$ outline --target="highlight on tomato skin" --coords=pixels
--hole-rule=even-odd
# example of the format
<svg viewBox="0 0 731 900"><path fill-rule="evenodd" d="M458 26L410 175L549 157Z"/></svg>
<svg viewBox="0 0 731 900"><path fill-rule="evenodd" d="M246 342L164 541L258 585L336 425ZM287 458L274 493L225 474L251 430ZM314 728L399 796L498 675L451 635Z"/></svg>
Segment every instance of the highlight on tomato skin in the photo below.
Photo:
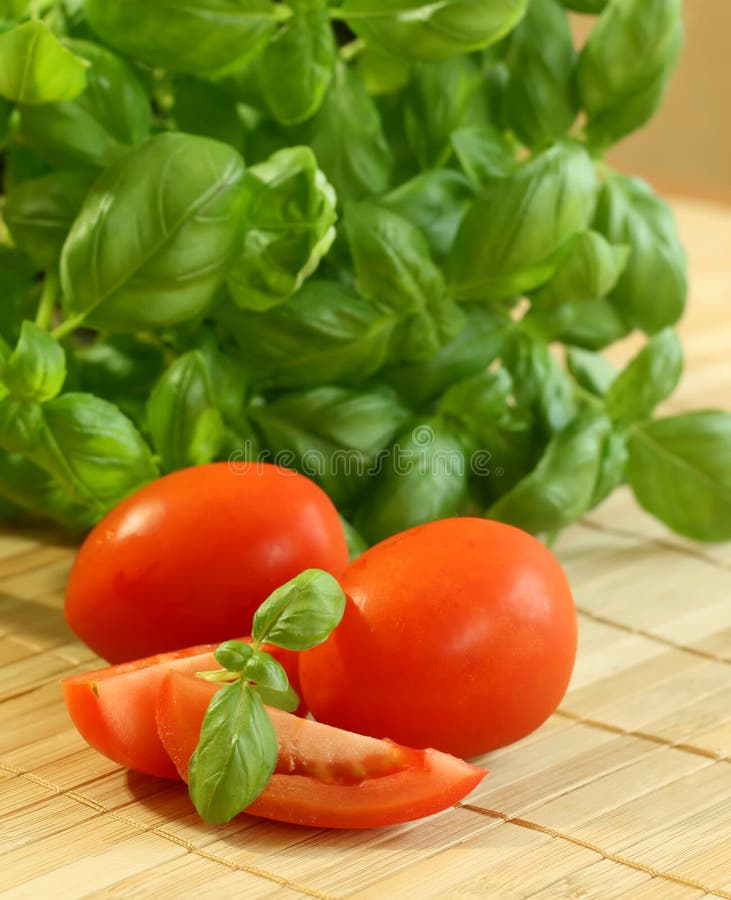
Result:
<svg viewBox="0 0 731 900"><path fill-rule="evenodd" d="M191 673L222 668L213 655L217 644L205 644L168 652L91 671L62 679L61 685L69 714L80 735L100 753L122 766L156 776L177 781L180 777L159 739L155 719L155 709L159 687L168 670ZM292 687L299 693L297 654L265 644L265 649L277 658L287 672ZM301 703L296 714L305 715L307 710Z"/></svg>
<svg viewBox="0 0 731 900"><path fill-rule="evenodd" d="M427 816L452 806L472 791L486 775L486 770L432 749L420 750L338 729L267 707L281 747L276 769L262 794L243 812L288 823L325 828L367 828L397 824ZM211 698L220 686L171 669L165 675L158 691L157 722L161 740L183 779L187 780L188 763L198 741L202 721Z"/></svg>

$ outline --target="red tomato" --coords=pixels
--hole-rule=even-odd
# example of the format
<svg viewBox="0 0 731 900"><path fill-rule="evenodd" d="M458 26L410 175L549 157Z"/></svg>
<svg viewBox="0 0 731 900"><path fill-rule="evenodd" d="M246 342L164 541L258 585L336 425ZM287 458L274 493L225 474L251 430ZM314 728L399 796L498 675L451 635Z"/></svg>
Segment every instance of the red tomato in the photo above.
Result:
<svg viewBox="0 0 731 900"><path fill-rule="evenodd" d="M372 735L384 735L411 746L430 746L467 758L512 742L533 731L556 709L566 690L575 660L577 635L576 612L565 575L555 557L533 536L503 523L474 518L454 518L422 525L390 538L366 551L350 565L341 581L348 598L344 619L325 643L300 655L300 678L305 701L316 719L339 727Z"/></svg>
<svg viewBox="0 0 731 900"><path fill-rule="evenodd" d="M115 507L93 528L77 555L67 585L65 613L69 625L88 646L110 662L120 662L202 642L219 642L237 633L249 633L254 612L273 590L307 568L320 568L340 577L348 562L348 551L337 511L325 493L304 475L260 462L239 471L222 462L178 471L148 484Z"/></svg>
<svg viewBox="0 0 731 900"><path fill-rule="evenodd" d="M221 668L213 656L216 643L166 653L93 671L63 679L62 686L69 714L78 731L92 747L118 764L150 774L177 780L179 776L159 738L155 721L155 708L158 690L168 670L190 673ZM264 649L273 654L285 668L293 688L300 693L297 671L297 654L264 644ZM298 712L305 713L302 704Z"/></svg>
<svg viewBox="0 0 731 900"><path fill-rule="evenodd" d="M484 778L485 770L433 750L416 750L393 743L347 732L268 708L280 746L277 767L267 786L245 812L289 823L330 828L361 828L388 825L423 817L451 806L469 793ZM185 780L190 757L197 744L203 717L217 686L176 671L168 671L160 687L157 708L158 729L164 745Z"/></svg>

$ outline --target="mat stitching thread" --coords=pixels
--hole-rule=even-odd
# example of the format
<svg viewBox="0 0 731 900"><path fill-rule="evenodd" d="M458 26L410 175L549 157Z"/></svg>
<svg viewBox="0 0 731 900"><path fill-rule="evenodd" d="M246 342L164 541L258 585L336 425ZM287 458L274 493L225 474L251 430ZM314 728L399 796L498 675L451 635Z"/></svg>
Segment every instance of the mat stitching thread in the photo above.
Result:
<svg viewBox="0 0 731 900"><path fill-rule="evenodd" d="M582 716L560 707L556 710L554 714L571 720L577 723L604 730L623 736L631 736L650 741L660 745L708 758L718 762L731 763L731 757L723 755L712 750L681 741L675 741L642 730L626 728L599 720Z"/></svg>
<svg viewBox="0 0 731 900"><path fill-rule="evenodd" d="M57 795L66 797L74 801L144 833L154 834L181 847L189 853L222 865L230 869L247 873L275 883L283 887L297 891L306 896L314 897L320 900L336 900L335 896L293 882L285 877L258 867L239 863L209 852L157 826L144 824L107 808L102 804L73 790L63 788L27 770L0 761L0 769L23 778L49 790Z"/></svg>
<svg viewBox="0 0 731 900"><path fill-rule="evenodd" d="M585 517L579 520L578 524L583 525L593 530L620 537L630 538L646 544L650 544L664 550L670 551L693 558L721 571L731 571L731 565L717 560L701 551L675 542L671 539L646 535L632 530L604 524L589 517Z"/></svg>
<svg viewBox="0 0 731 900"><path fill-rule="evenodd" d="M601 624L605 624L634 635L640 636L672 648L709 660L725 664L731 664L731 657L725 657L688 645L677 642L642 628L621 623L579 606L576 607L578 613Z"/></svg>
<svg viewBox="0 0 731 900"><path fill-rule="evenodd" d="M458 806L510 824L536 831L547 835L554 839L560 839L597 853L604 859L648 874L653 878L661 878L685 886L701 890L708 894L722 898L726 900L731 900L731 893L720 889L714 889L700 882L673 873L660 870L650 865L610 852L591 842L564 833L548 826L518 817L513 817L502 812L481 807L472 804L459 802Z"/></svg>

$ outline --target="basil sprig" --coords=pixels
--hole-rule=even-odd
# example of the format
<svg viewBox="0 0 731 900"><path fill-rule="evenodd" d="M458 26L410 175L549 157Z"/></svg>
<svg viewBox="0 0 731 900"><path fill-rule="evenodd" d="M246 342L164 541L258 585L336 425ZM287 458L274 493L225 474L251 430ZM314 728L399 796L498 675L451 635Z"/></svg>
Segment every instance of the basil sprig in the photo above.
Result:
<svg viewBox="0 0 731 900"><path fill-rule="evenodd" d="M204 717L198 745L189 762L189 792L197 811L205 821L215 824L227 822L256 799L266 785L276 766L278 747L276 733L263 704L290 711L296 709L300 700L290 685L285 670L272 655L261 649L265 643L291 650L305 650L324 641L341 620L345 606L345 596L337 581L323 570L311 569L303 572L274 591L258 609L253 619L251 644L235 641L223 642L214 654L222 669L199 674L210 681L227 683L214 696Z"/></svg>

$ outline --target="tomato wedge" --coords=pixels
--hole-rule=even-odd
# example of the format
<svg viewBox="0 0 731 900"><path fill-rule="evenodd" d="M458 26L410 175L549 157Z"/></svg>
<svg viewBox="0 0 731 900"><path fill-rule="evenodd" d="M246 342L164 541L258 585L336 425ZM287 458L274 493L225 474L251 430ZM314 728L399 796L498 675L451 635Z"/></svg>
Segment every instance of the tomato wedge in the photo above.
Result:
<svg viewBox="0 0 731 900"><path fill-rule="evenodd" d="M190 673L221 668L212 654L218 644L204 644L114 665L63 679L61 683L69 714L78 731L92 747L118 764L156 776L177 780L180 776L161 743L155 722L155 710L158 690L168 670ZM297 669L297 654L265 645L266 649L275 656L286 669L293 688L299 693ZM302 705L297 711L305 714Z"/></svg>
<svg viewBox="0 0 731 900"><path fill-rule="evenodd" d="M356 734L267 708L276 730L280 748L276 770L263 792L245 811L251 814L295 824L333 828L364 828L395 824L427 816L451 806L470 792L486 774L485 770L435 750L416 750L392 742ZM213 694L220 687L177 670L168 670L160 683L157 702L157 722L161 741L183 778L187 780L188 761L197 744L203 717Z"/></svg>

